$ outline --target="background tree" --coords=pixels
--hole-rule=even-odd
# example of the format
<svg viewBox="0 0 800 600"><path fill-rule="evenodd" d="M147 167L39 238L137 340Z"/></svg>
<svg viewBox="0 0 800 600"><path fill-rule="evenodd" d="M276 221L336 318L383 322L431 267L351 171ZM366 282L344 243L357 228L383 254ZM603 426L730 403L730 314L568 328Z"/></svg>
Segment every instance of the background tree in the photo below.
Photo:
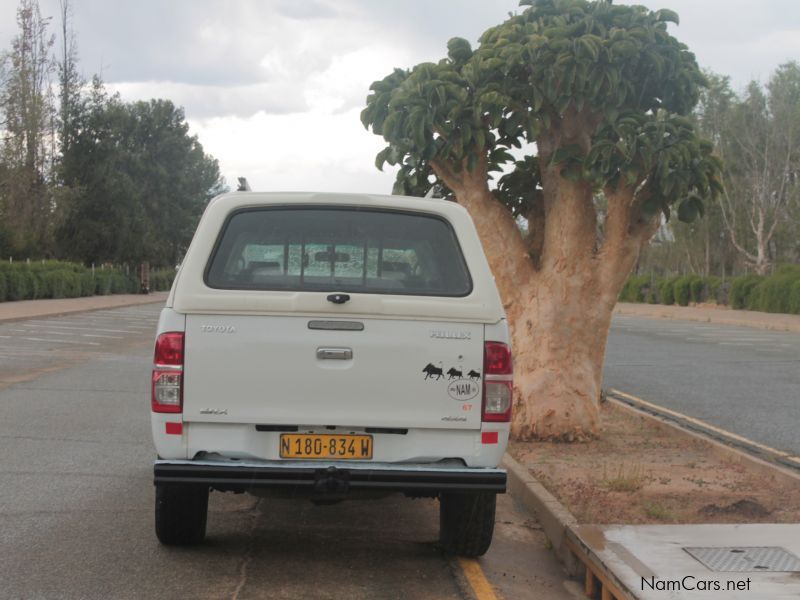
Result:
<svg viewBox="0 0 800 600"><path fill-rule="evenodd" d="M1 192L6 232L11 236L11 246L19 248L39 248L43 254L52 249L50 243L52 205L48 181L52 174L53 142L53 105L50 93L50 77L53 69L50 52L54 39L47 31L49 20L42 17L36 0L22 0L17 12L18 35L13 39L11 50L3 54L3 79L0 88L0 111L2 115L2 161L4 165Z"/></svg>
<svg viewBox="0 0 800 600"><path fill-rule="evenodd" d="M727 164L724 193L721 204L725 224L733 244L748 265L760 274L766 274L780 252L774 245L788 233L797 239L797 223L789 223L788 218L800 196L800 68L795 61L780 66L769 82L766 95L757 82L751 82L742 101L737 103L727 114L726 131L721 137L719 146Z"/></svg>
<svg viewBox="0 0 800 600"><path fill-rule="evenodd" d="M72 6L68 0L59 0L60 33L59 58L56 65L58 74L59 94L58 128L59 146L59 151L62 156L68 152L76 130L74 122L80 112L82 100L81 96L83 87L85 83L78 70L78 56L76 36L71 26L72 14Z"/></svg>
<svg viewBox="0 0 800 600"><path fill-rule="evenodd" d="M76 116L72 142L62 159L64 183L77 193L66 204L57 236L61 255L88 262L138 263L145 260L157 265L176 265L188 245L197 222L208 200L220 191L221 183L217 161L205 154L196 137L189 135L183 112L166 99L125 104L116 96L109 97L98 78L94 79L91 93Z"/></svg>
<svg viewBox="0 0 800 600"><path fill-rule="evenodd" d="M690 221L703 213L703 200L719 190L717 161L711 156L711 144L698 139L689 116L704 80L691 53L667 32L667 22L678 22L673 11L652 12L641 6L616 6L606 1L536 0L527 10L484 32L474 52L467 41L456 37L448 43L448 57L436 63L423 63L408 70L398 69L373 85L361 121L389 143L375 163L399 165L397 191L443 183L473 216L509 315L514 340L516 405L513 428L516 437L580 438L596 432L604 353L613 306L643 244L654 234L664 216L676 209L680 219ZM514 159L508 150L524 146L529 155L515 162L513 171L500 179L498 189L490 189L490 174ZM595 201L601 195L608 212L599 224ZM527 220L527 236L517 225L519 216Z"/></svg>

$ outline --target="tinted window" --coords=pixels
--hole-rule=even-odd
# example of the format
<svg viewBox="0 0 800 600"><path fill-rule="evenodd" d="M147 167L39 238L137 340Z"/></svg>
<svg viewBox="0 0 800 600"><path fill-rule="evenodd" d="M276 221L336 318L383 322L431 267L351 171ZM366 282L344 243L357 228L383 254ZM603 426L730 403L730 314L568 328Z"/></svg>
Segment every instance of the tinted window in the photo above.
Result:
<svg viewBox="0 0 800 600"><path fill-rule="evenodd" d="M277 208L240 211L229 217L207 269L206 283L213 288L236 289L338 291L397 294L463 296L471 292L471 282L459 247L451 226L440 218L416 214L375 210L308 208Z"/></svg>

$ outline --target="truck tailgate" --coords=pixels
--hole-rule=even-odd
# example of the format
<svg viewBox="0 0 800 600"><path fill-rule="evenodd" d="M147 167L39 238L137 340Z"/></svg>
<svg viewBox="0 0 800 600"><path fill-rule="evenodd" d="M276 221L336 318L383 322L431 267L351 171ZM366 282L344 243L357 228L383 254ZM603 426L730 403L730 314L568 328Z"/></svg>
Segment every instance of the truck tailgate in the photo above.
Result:
<svg viewBox="0 0 800 600"><path fill-rule="evenodd" d="M187 315L183 419L189 421L291 425L415 428L479 429L481 425L481 406L483 347L483 324L475 323L436 322L396 319L327 319L309 316L198 315Z"/></svg>

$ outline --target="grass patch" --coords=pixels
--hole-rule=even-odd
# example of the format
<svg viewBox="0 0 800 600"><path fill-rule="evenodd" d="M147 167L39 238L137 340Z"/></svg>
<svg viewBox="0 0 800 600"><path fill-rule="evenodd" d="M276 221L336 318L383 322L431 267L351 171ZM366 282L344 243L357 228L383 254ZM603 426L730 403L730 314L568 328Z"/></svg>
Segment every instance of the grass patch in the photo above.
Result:
<svg viewBox="0 0 800 600"><path fill-rule="evenodd" d="M632 465L628 467L621 463L617 468L609 472L607 467L604 466L602 481L603 485L610 491L628 493L636 492L642 488L648 479L643 467L640 465Z"/></svg>
<svg viewBox="0 0 800 600"><path fill-rule="evenodd" d="M671 522L675 521L675 515L663 504L656 502L648 502L643 503L643 509L646 515L649 517L660 521Z"/></svg>

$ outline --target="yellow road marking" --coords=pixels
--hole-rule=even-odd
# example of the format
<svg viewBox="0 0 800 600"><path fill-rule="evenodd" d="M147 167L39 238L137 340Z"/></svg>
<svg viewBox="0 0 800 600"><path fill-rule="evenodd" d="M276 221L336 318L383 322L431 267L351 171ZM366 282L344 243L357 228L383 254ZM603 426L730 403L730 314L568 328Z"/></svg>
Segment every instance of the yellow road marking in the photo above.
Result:
<svg viewBox="0 0 800 600"><path fill-rule="evenodd" d="M636 396L621 391L616 389L610 389L612 393L623 397L658 411L669 414L720 434L726 437L743 442L779 457L788 458L792 456L790 454L762 444L720 428L714 426L701 420L694 418L684 414L650 402Z"/></svg>
<svg viewBox="0 0 800 600"><path fill-rule="evenodd" d="M478 561L473 559L459 558L458 562L469 584L478 600L499 600L491 585L482 570Z"/></svg>

